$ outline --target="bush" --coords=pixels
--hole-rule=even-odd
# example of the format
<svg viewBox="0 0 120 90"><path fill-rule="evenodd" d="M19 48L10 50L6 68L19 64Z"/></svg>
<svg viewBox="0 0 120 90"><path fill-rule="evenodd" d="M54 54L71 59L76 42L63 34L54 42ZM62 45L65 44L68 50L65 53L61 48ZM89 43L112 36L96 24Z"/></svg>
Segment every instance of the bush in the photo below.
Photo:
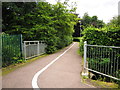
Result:
<svg viewBox="0 0 120 90"><path fill-rule="evenodd" d="M74 36L73 41L78 42L80 42L81 37L75 37Z"/></svg>
<svg viewBox="0 0 120 90"><path fill-rule="evenodd" d="M38 2L37 4L33 2L30 3L26 2L22 3L6 2L8 3L3 3L3 14L4 12L3 19L3 29L6 33L11 34L22 34L23 36L23 40L28 41L34 40L45 41L48 47L46 49L47 53L52 53L59 49L60 49L68 45L73 41L72 36L74 32L74 25L77 23L78 19L76 15L74 14L73 14L75 10L71 10L67 9L67 6L63 3L58 2L58 3L54 5L50 4L47 2ZM21 13L21 11L25 12L26 13ZM67 2L66 3L67 5ZM8 8L10 9L7 9Z"/></svg>
<svg viewBox="0 0 120 90"><path fill-rule="evenodd" d="M80 49L81 47L80 51L83 52L83 49L84 41L87 41L88 44L93 45L98 45L113 46L119 46L120 44L120 27L112 27L98 28L100 29L90 26L92 27L86 27L88 28L84 29L83 33L82 31L83 37L81 38L80 45Z"/></svg>
<svg viewBox="0 0 120 90"><path fill-rule="evenodd" d="M80 50L83 57L84 52L83 51L84 41L87 41L87 44L93 45L97 45L112 46L119 46L120 44L120 28L119 26L115 27L111 26L102 28L98 28L100 29L90 26L92 27L88 27L82 32L83 36L80 41ZM89 61L88 64L92 64L92 66L88 68L92 68L91 69L99 71L99 70L96 69L100 67L98 66L101 66L101 70L100 72L104 73L105 71L103 67L105 66L108 67L117 67L114 65L118 64L119 67L120 65L120 63L118 62L117 62L117 58L119 61L120 56L119 57L120 53L119 50L115 49L117 50L110 48L102 48L102 51L98 51L100 50L97 46L96 48L92 47L89 47L87 48L88 50L87 54L89 54L89 55L86 56L88 56L87 59ZM119 75L120 72L116 69L115 69L113 73L112 71L113 75L119 74L117 75ZM113 56L114 58L114 64L113 61ZM108 74L110 70L109 68L108 72ZM113 53L108 53L108 52L112 52ZM90 52L92 52L91 55L90 54ZM117 76L119 78L120 76ZM112 80L111 78L110 80Z"/></svg>

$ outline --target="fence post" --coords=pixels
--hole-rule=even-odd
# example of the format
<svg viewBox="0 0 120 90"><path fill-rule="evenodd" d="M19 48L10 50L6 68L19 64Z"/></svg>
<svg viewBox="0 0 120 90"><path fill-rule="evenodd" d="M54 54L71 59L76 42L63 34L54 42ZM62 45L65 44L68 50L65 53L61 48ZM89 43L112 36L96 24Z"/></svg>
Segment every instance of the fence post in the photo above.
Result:
<svg viewBox="0 0 120 90"><path fill-rule="evenodd" d="M39 41L37 43L38 47L37 50L38 48L37 52L39 56L39 48L40 50L39 45Z"/></svg>
<svg viewBox="0 0 120 90"><path fill-rule="evenodd" d="M88 70L86 69L88 65L87 64L87 60L86 62L87 56L87 41L85 41L84 44L84 68L82 74L82 76L84 76L88 77Z"/></svg>
<svg viewBox="0 0 120 90"><path fill-rule="evenodd" d="M26 61L26 42L24 40L24 58Z"/></svg>
<svg viewBox="0 0 120 90"><path fill-rule="evenodd" d="M86 63L87 51L87 41L85 41L84 44L84 70L86 67Z"/></svg>
<svg viewBox="0 0 120 90"><path fill-rule="evenodd" d="M21 60L23 57L23 45L22 41L23 43L22 37L22 33L20 36L20 46L21 56Z"/></svg>

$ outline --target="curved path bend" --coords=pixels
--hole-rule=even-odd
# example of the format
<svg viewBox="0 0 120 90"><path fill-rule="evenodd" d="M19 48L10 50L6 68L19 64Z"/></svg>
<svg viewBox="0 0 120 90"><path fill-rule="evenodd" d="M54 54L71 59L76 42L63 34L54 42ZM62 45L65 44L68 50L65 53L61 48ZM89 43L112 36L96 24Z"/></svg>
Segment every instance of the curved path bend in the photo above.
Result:
<svg viewBox="0 0 120 90"><path fill-rule="evenodd" d="M48 56L43 57L35 61L30 64L20 68L12 72L5 76L3 76L2 81L2 87L5 88L32 88L32 84L33 78L37 72L38 73L41 70L47 65L57 58L59 59L51 65L44 71L39 75L38 74L37 83L38 87L43 88L93 88L93 86L88 85L82 82L82 80L80 74L82 70L82 59L77 53L77 52L79 48L79 43L74 42L74 43L67 47L63 49L56 53L52 54ZM60 56L61 55L63 56Z"/></svg>

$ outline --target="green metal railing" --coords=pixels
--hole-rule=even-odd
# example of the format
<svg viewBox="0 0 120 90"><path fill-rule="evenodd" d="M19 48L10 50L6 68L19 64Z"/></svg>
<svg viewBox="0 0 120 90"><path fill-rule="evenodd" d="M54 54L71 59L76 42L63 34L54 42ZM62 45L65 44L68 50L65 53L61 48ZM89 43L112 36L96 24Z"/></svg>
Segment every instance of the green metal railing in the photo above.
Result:
<svg viewBox="0 0 120 90"><path fill-rule="evenodd" d="M2 37L0 33L0 68L2 68Z"/></svg>
<svg viewBox="0 0 120 90"><path fill-rule="evenodd" d="M0 38L2 38L2 65L3 67L11 64L14 63L18 62L18 60L22 59L22 43L21 45L22 39L22 35L10 35L2 34L1 36L0 34Z"/></svg>

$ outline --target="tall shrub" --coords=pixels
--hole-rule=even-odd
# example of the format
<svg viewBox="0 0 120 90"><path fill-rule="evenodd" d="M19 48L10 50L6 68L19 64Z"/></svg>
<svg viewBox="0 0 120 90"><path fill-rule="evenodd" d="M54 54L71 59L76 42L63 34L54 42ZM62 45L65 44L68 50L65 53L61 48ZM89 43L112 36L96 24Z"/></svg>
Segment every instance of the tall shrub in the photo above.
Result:
<svg viewBox="0 0 120 90"><path fill-rule="evenodd" d="M58 3L54 5L50 4L47 2L38 2L37 4L34 2L28 3L30 2L23 2L25 3L20 2L14 3L16 2L6 2L4 3L3 4L3 30L5 33L12 34L22 34L23 36L23 40L37 40L44 41L47 45L48 47L46 48L47 52L48 53L52 53L59 49L60 49L68 45L72 42L72 35L74 31L74 26L78 20L76 15L72 14L74 11L67 9L66 5L63 3L58 2Z"/></svg>

